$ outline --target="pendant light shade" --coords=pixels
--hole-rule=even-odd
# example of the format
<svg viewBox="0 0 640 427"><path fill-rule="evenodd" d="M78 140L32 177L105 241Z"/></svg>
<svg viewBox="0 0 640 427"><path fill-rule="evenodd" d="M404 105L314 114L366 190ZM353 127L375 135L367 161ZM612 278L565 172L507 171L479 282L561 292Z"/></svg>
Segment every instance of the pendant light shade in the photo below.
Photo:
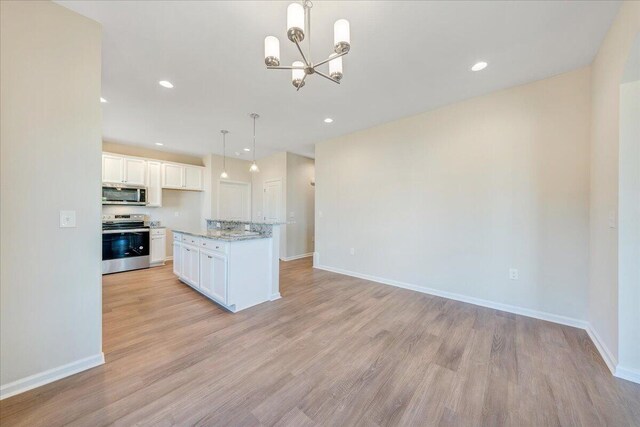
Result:
<svg viewBox="0 0 640 427"><path fill-rule="evenodd" d="M268 66L278 66L280 63L280 47L278 38L271 36L267 36L264 41L265 59L265 64Z"/></svg>
<svg viewBox="0 0 640 427"><path fill-rule="evenodd" d="M220 131L223 136L223 171L220 176L220 178L225 179L227 179L229 176L226 171L226 135L230 132L226 130L222 130Z"/></svg>
<svg viewBox="0 0 640 427"><path fill-rule="evenodd" d="M305 71L302 69L292 69L292 83L297 89L305 85L304 81ZM304 63L300 61L293 61L292 66L296 66L303 67Z"/></svg>
<svg viewBox="0 0 640 427"><path fill-rule="evenodd" d="M334 23L334 49L336 53L341 53L350 51L350 25L348 20L344 19L340 19Z"/></svg>
<svg viewBox="0 0 640 427"><path fill-rule="evenodd" d="M329 60L329 73L332 78L338 81L342 79L343 75L343 71L342 56ZM330 58L337 56L337 53L330 54Z"/></svg>
<svg viewBox="0 0 640 427"><path fill-rule="evenodd" d="M288 38L292 41L297 40L298 43L304 39L305 23L305 13L304 9L302 5L298 3L293 3L288 6L287 11L287 30Z"/></svg>
<svg viewBox="0 0 640 427"><path fill-rule="evenodd" d="M259 169L256 163L255 159L256 137L256 120L260 116L256 113L251 113L250 116L253 120L253 162L249 169L250 172L255 173L259 172Z"/></svg>

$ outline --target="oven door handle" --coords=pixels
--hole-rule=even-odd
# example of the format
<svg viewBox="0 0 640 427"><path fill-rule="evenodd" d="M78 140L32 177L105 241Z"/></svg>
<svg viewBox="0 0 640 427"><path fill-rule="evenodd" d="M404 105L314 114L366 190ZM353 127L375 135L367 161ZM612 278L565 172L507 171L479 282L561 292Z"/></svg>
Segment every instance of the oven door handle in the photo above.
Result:
<svg viewBox="0 0 640 427"><path fill-rule="evenodd" d="M137 232L144 232L149 233L151 229L146 228L142 228L140 229L130 229L110 230L104 230L103 229L102 234L116 234L120 233Z"/></svg>

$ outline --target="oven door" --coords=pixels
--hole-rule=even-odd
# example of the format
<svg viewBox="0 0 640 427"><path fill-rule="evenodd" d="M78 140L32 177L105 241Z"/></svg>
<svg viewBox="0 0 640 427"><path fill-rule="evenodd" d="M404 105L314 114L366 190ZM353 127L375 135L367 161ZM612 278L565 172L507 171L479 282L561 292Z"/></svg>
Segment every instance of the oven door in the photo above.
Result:
<svg viewBox="0 0 640 427"><path fill-rule="evenodd" d="M102 244L103 274L145 268L149 267L150 259L150 230L147 228L140 229L118 230L103 230L102 237Z"/></svg>

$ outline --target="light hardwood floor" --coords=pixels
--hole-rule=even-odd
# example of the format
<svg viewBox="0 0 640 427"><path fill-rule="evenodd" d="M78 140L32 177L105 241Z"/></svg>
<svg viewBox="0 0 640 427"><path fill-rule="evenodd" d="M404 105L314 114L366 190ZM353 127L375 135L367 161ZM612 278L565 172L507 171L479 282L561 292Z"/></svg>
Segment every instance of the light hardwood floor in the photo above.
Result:
<svg viewBox="0 0 640 427"><path fill-rule="evenodd" d="M116 425L210 425L233 426L273 425L306 426L317 425L510 426L640 426L640 385L613 378L584 331L314 269L309 258L282 264L281 291L283 298L236 314L228 313L175 279L170 266L104 277L104 365L0 402L0 425L51 426L66 424L82 426Z"/></svg>

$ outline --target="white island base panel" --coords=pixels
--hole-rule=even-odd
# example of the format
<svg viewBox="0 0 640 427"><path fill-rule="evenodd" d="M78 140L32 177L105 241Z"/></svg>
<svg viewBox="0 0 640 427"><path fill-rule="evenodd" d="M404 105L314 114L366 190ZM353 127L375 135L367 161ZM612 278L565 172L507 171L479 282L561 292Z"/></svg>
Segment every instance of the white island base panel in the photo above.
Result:
<svg viewBox="0 0 640 427"><path fill-rule="evenodd" d="M267 301L275 300L280 298L278 281L279 277L278 271L274 273L273 269L280 267L273 260L278 258L278 252L273 249L279 247L278 237L261 238L235 241L221 241L201 236L173 231L174 272L180 281L190 286L201 294L234 313Z"/></svg>

